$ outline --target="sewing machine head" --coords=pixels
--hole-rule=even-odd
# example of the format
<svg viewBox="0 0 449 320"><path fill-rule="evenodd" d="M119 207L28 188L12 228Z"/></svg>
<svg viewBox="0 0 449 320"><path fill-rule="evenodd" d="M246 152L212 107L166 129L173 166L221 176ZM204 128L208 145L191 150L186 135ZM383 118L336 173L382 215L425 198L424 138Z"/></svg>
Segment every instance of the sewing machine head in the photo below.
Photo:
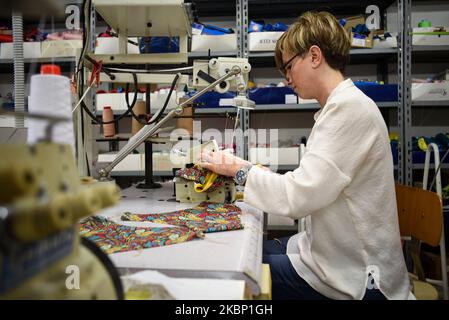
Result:
<svg viewBox="0 0 449 320"><path fill-rule="evenodd" d="M246 109L255 109L255 103L246 97L246 93L249 75L251 70L251 66L246 58L238 58L220 57L209 60L196 60L193 64L193 86L198 89L204 88L211 83L228 73L232 70L237 68L240 71L235 75L220 83L215 86L214 90L220 93L224 93L228 91L236 91L238 95L234 99L235 105L237 108Z"/></svg>
<svg viewBox="0 0 449 320"><path fill-rule="evenodd" d="M202 169L197 163L202 151L219 151L217 142L214 139L207 142L189 149L186 153L185 160L181 168L177 172L174 180L175 186L176 200L182 202L200 202L205 201L221 203L231 203L235 201L236 197L236 190L234 181L231 178L219 176L212 172Z"/></svg>

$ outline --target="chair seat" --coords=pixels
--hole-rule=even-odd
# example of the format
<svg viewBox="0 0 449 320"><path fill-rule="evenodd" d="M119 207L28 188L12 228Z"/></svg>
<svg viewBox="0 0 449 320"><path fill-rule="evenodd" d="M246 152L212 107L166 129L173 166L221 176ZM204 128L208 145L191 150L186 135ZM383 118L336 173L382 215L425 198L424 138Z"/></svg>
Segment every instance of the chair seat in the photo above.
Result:
<svg viewBox="0 0 449 320"><path fill-rule="evenodd" d="M413 286L414 290L413 294L414 294L417 300L438 300L438 292L435 287L430 284L429 283L413 279Z"/></svg>

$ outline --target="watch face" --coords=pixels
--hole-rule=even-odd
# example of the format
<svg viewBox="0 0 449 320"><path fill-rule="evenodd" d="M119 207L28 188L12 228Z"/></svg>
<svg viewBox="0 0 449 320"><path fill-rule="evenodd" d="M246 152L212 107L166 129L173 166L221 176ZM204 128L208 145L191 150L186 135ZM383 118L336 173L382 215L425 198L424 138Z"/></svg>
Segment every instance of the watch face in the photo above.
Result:
<svg viewBox="0 0 449 320"><path fill-rule="evenodd" d="M242 184L244 181L246 177L246 171L241 169L237 171L236 176L236 180L238 184Z"/></svg>

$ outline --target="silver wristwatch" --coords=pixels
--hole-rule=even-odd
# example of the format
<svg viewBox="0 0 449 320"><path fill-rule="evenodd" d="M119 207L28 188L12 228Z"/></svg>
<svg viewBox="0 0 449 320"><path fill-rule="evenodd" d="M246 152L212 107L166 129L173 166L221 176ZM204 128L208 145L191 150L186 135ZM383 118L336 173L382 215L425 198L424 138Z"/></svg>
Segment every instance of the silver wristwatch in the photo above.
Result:
<svg viewBox="0 0 449 320"><path fill-rule="evenodd" d="M245 185L247 179L248 173L252 166L252 164L248 164L250 165L246 165L239 169L236 173L234 179L237 184L241 186Z"/></svg>

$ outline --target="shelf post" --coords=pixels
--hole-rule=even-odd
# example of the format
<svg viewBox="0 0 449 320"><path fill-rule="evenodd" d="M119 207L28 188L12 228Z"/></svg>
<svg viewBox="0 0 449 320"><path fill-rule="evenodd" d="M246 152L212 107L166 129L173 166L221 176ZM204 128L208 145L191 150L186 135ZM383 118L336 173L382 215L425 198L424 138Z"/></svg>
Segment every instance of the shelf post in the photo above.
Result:
<svg viewBox="0 0 449 320"><path fill-rule="evenodd" d="M398 132L399 136L398 153L398 182L402 184L411 186L413 183L412 148L411 131L412 120L411 109L411 51L412 47L411 38L411 0L399 0L398 3L398 89Z"/></svg>
<svg viewBox="0 0 449 320"><path fill-rule="evenodd" d="M237 57L242 58L248 58L248 0L236 0L236 19L237 41ZM250 114L249 110L245 109L241 109L239 113L239 117L240 127L242 131L241 140L236 140L236 154L243 159L248 160L248 155L249 151L248 146L248 132L250 125Z"/></svg>

